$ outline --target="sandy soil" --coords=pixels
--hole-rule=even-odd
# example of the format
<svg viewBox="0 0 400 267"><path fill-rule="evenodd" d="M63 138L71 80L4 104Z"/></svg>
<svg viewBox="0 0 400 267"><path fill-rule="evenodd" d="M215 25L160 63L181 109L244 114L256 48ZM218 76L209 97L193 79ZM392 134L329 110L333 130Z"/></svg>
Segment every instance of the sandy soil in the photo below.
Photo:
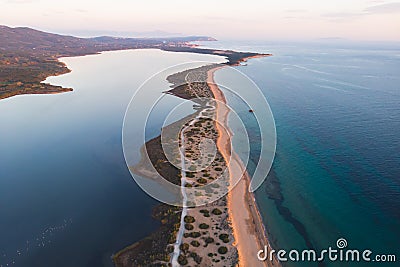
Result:
<svg viewBox="0 0 400 267"><path fill-rule="evenodd" d="M217 129L220 135L217 141L217 145L220 152L228 163L231 180L239 175L243 174L242 178L232 190L228 194L228 207L229 217L231 221L235 240L234 245L237 247L239 256L239 266L250 266L254 267L261 266L280 266L279 262L260 262L257 257L257 252L265 246L270 246L266 236L264 226L256 204L253 194L248 191L249 177L241 161L235 153L230 154L230 135L217 124ZM225 97L214 81L214 72L222 67L218 67L209 71L207 81L213 93L215 98L223 103L226 103ZM225 105L217 103L217 120L221 123L227 126L227 121L229 110Z"/></svg>

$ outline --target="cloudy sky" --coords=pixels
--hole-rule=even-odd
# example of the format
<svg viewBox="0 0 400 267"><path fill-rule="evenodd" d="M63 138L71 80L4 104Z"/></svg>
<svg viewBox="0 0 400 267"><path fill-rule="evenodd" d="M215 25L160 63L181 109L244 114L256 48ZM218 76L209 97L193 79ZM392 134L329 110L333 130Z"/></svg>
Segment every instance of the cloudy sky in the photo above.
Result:
<svg viewBox="0 0 400 267"><path fill-rule="evenodd" d="M279 0L275 1L265 0L202 0L198 1L188 0L112 0L0 0L0 24L11 26L27 26L47 31L84 36L115 33L121 35L131 35L140 32L149 32L160 35L164 32L189 35L207 35L222 39L236 39L275 40L283 39L302 40L314 40L320 38L342 38L354 40L389 41L400 41L400 2L375 0Z"/></svg>

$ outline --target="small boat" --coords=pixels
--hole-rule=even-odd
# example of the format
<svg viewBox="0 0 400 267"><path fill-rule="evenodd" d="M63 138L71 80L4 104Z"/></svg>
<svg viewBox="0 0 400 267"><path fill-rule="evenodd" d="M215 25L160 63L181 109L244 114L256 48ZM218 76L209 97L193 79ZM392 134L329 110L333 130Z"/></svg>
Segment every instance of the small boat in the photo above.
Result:
<svg viewBox="0 0 400 267"><path fill-rule="evenodd" d="M251 113L255 112L251 109L248 111Z"/></svg>

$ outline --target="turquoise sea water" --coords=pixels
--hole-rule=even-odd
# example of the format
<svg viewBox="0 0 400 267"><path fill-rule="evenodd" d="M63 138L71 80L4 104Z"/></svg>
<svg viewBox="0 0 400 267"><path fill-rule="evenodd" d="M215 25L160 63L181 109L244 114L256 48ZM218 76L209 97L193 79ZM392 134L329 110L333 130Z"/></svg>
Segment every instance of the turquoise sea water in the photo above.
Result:
<svg viewBox="0 0 400 267"><path fill-rule="evenodd" d="M336 240L343 237L348 241L348 248L364 250L369 248L374 254L396 254L399 260L400 230L400 142L399 138L400 124L400 48L357 45L334 48L325 44L293 44L283 45L255 43L249 46L220 42L212 46L273 53L273 57L252 60L244 67L236 67L256 82L268 100L275 118L277 133L277 147L275 160L267 181L255 194L275 249L312 249L321 250L330 247L336 248ZM231 104L239 108L249 127L257 128L246 107L231 98ZM367 263L323 262L327 266L363 266ZM230 78L223 70L217 73L216 81L223 83ZM253 159L257 159L257 143L260 139L254 138ZM287 266L311 266L314 264L286 263ZM384 263L395 267L397 263ZM367 266L376 266L376 262Z"/></svg>

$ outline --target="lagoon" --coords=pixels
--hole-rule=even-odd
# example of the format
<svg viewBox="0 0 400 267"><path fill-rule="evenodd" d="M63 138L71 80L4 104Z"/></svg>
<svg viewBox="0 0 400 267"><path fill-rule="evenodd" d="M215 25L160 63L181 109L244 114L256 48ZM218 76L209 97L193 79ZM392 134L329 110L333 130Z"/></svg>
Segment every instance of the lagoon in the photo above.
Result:
<svg viewBox="0 0 400 267"><path fill-rule="evenodd" d="M223 58L216 56L167 52L149 49L108 52L97 55L61 59L73 71L69 74L48 78L46 82L74 88L73 92L54 95L27 95L14 97L0 101L0 212L0 266L19 266L112 266L111 255L121 249L145 237L159 226L151 217L151 209L158 203L139 188L130 175L123 156L121 134L125 111L133 94L146 79L170 66L195 61L222 62ZM170 87L165 77L156 81L161 86L148 93L159 95ZM144 140L137 140L133 147L139 156L139 149ZM148 127L157 135L160 128L156 123ZM168 102L172 105L180 100L171 97Z"/></svg>

